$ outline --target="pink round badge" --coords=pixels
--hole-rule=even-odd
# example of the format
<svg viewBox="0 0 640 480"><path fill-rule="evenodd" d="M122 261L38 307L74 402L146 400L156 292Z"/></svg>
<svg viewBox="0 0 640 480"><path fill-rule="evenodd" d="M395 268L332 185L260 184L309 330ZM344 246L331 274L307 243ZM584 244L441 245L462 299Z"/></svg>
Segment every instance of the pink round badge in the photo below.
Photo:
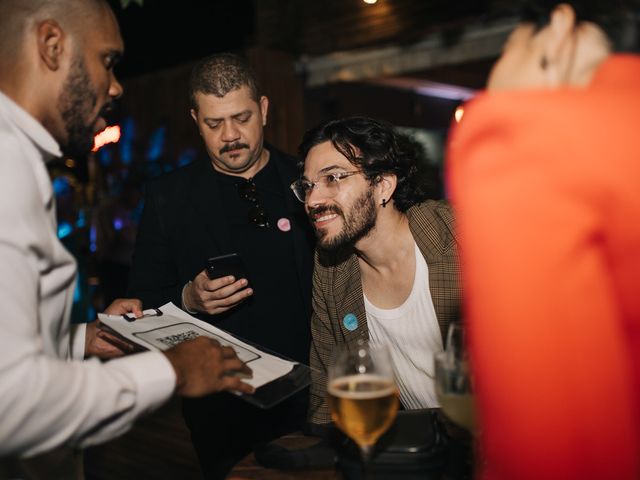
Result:
<svg viewBox="0 0 640 480"><path fill-rule="evenodd" d="M291 230L291 224L288 218L281 218L277 221L277 225L280 230L284 232L287 232Z"/></svg>

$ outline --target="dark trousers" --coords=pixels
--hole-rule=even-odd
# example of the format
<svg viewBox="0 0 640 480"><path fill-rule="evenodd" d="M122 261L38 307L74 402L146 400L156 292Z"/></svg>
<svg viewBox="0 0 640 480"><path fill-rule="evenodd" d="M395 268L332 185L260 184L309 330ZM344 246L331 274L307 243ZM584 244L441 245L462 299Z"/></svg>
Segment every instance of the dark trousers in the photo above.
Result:
<svg viewBox="0 0 640 480"><path fill-rule="evenodd" d="M256 445L267 443L290 432L303 430L305 424L308 404L308 388L270 409L264 410L254 406L230 394L225 393L197 399L183 399L183 413L204 476L208 480L224 479L234 465L252 451Z"/></svg>

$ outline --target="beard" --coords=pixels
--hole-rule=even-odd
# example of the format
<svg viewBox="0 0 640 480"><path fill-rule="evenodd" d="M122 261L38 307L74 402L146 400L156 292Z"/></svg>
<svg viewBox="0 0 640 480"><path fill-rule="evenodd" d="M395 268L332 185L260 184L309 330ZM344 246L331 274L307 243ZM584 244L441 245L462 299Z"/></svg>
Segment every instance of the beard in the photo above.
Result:
<svg viewBox="0 0 640 480"><path fill-rule="evenodd" d="M82 159L92 150L94 139L94 131L98 116L90 119L97 102L97 94L91 86L91 81L82 58L78 54L73 62L58 101L58 108L65 126L66 138L61 144L61 149L64 155L70 158Z"/></svg>
<svg viewBox="0 0 640 480"><path fill-rule="evenodd" d="M376 225L377 218L376 205L374 200L372 191L368 190L355 200L350 210L348 216L344 214L343 210L336 206L320 207L309 212L310 214L334 212L342 217L344 225L341 231L334 238L327 238L327 233L319 230L315 230L318 241L317 245L319 249L327 253L335 253L347 248L351 248L360 240L368 235Z"/></svg>

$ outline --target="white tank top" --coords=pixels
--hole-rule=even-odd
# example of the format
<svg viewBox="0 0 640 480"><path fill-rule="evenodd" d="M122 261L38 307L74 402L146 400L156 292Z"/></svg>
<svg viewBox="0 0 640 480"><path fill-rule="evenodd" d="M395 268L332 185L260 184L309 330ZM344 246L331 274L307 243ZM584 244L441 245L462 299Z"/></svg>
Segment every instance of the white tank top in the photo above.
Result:
<svg viewBox="0 0 640 480"><path fill-rule="evenodd" d="M371 344L386 344L389 348L400 393L400 401L406 409L413 409L435 407L439 406L435 393L433 355L444 349L434 307L429 288L428 275L428 266L418 247L414 243L416 263L415 275L411 293L403 304L394 309L382 309L375 306L363 295Z"/></svg>

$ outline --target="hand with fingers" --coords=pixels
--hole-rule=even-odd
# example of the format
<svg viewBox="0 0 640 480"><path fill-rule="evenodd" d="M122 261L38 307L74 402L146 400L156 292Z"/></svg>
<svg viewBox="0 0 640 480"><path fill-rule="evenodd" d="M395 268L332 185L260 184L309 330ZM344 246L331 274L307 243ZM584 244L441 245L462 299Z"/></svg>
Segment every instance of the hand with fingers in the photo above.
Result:
<svg viewBox="0 0 640 480"><path fill-rule="evenodd" d="M254 388L242 381L241 377L251 376L252 372L237 356L234 350L230 347L221 345L216 340L202 336L195 339L183 342L170 349L163 352L171 363L176 373L176 394L187 397L197 397L226 390L231 391L237 391L250 394L254 392Z"/></svg>
<svg viewBox="0 0 640 480"><path fill-rule="evenodd" d="M105 309L104 313L111 315L121 315L129 313L133 313L136 318L142 316L142 304L141 300L132 298L119 298L115 300Z"/></svg>
<svg viewBox="0 0 640 480"><path fill-rule="evenodd" d="M98 319L86 325L85 344L85 357L95 356L102 359L107 359L121 356L134 351L135 347L129 344L101 329L101 325ZM116 315L120 315L130 313L138 317L142 316L142 302L138 299L115 299L105 310L105 314Z"/></svg>
<svg viewBox="0 0 640 480"><path fill-rule="evenodd" d="M194 279L185 286L183 293L183 306L187 311L194 312L200 312L212 315L223 313L239 304L253 294L253 290L249 288L247 279L237 279L232 276L228 276L214 279L209 279L204 269Z"/></svg>

